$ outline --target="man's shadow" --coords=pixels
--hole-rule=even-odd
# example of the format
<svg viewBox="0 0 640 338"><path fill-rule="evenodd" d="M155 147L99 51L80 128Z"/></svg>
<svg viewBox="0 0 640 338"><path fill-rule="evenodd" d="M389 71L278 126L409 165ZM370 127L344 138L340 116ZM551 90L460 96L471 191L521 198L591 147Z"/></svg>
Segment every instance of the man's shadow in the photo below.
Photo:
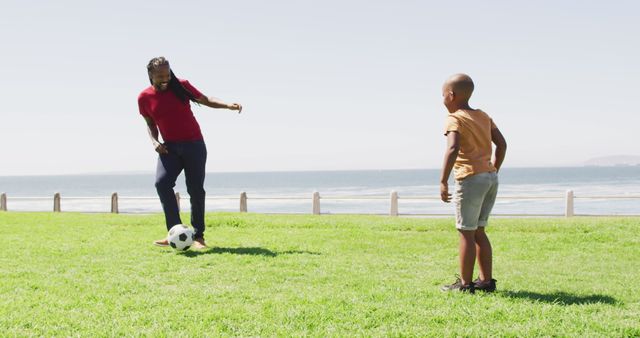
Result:
<svg viewBox="0 0 640 338"><path fill-rule="evenodd" d="M560 291L551 293L541 293L526 291L507 291L500 291L499 294L506 297L524 299L540 302L555 304L566 306L571 305L600 304L619 305L620 301L610 296L597 294L587 295L576 295Z"/></svg>
<svg viewBox="0 0 640 338"><path fill-rule="evenodd" d="M234 248L222 247L212 247L205 250L190 250L183 253L184 256L190 257L194 257L202 255L215 254L224 254L226 253L238 255L251 255L255 256L276 257L280 255L301 254L320 255L320 253L308 251L291 250L283 251L271 251L271 250L259 247L238 247Z"/></svg>

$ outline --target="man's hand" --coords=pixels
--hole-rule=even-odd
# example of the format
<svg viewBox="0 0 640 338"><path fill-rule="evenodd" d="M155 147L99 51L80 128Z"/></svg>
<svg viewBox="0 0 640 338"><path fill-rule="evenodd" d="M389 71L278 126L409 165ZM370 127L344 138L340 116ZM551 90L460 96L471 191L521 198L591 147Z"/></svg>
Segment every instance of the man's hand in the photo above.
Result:
<svg viewBox="0 0 640 338"><path fill-rule="evenodd" d="M155 151L162 155L163 154L167 154L169 153L168 150L165 145L159 143L155 145Z"/></svg>
<svg viewBox="0 0 640 338"><path fill-rule="evenodd" d="M449 203L451 199L451 195L448 191L448 183L445 182L440 184L440 190L441 200L446 203Z"/></svg>
<svg viewBox="0 0 640 338"><path fill-rule="evenodd" d="M238 103L234 103L230 105L229 104L228 109L233 110L237 110L238 112L238 114L240 114L242 110L242 105Z"/></svg>

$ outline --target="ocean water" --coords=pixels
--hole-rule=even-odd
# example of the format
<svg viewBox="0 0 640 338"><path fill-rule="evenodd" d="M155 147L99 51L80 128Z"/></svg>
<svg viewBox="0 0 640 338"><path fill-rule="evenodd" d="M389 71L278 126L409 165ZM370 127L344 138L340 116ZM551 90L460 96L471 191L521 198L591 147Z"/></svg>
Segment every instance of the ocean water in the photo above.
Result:
<svg viewBox="0 0 640 338"><path fill-rule="evenodd" d="M300 172L208 173L205 184L208 211L238 211L240 192L247 192L249 212L278 213L311 213L313 191L321 193L321 213L349 213L388 214L390 206L390 193L395 190L399 196L399 213L404 214L432 214L453 215L453 205L439 201L439 169L419 170L314 171ZM575 213L587 215L640 215L640 166L622 166L617 167L505 168L499 174L500 186L494 214L551 215L563 215L565 210L565 195L567 190L573 190L575 198ZM112 192L118 192L120 212L142 213L162 211L154 186L154 173L142 174L119 174L44 176L0 176L0 192L7 193L7 206L10 211L52 211L54 192L62 195L62 211L105 212L110 211L110 197ZM181 207L185 211L190 207L182 174L178 179L176 190L182 196Z"/></svg>

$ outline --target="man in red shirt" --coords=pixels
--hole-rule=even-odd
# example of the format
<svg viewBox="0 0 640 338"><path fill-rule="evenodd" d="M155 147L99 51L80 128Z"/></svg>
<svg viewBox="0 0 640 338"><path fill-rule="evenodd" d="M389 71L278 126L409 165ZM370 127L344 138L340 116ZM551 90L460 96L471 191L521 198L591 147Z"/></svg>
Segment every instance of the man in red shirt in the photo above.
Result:
<svg viewBox="0 0 640 338"><path fill-rule="evenodd" d="M176 78L171 69L168 61L163 56L151 59L147 66L151 86L142 91L138 97L139 110L146 122L155 151L159 153L155 186L161 201L165 216L167 229L182 223L179 212L174 190L176 180L181 171L185 170L185 177L191 205L191 223L195 230L194 248L206 248L204 237L205 226L204 222L205 200L204 180L205 176L207 151L199 125L194 116L190 106L191 101L213 108L224 108L241 112L242 107L239 103L228 104L204 95L186 80ZM167 238L153 242L159 246L168 246ZM164 143L158 141L161 134Z"/></svg>

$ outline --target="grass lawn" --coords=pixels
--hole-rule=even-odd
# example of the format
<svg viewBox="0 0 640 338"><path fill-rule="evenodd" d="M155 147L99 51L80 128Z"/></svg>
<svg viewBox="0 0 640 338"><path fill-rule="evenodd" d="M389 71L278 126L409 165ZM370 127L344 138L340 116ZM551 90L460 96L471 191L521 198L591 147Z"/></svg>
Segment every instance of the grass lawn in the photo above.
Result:
<svg viewBox="0 0 640 338"><path fill-rule="evenodd" d="M442 293L438 287L453 281L457 268L457 236L452 219L417 219L368 216L293 216L223 213L206 214L208 250L179 253L150 245L152 241L165 235L163 216L60 213L26 213L4 212L0 214L1 247L0 254L0 336L299 336L636 336L640 336L640 256L640 218L585 218L493 219L487 231L494 247L494 273L499 291L493 294Z"/></svg>

